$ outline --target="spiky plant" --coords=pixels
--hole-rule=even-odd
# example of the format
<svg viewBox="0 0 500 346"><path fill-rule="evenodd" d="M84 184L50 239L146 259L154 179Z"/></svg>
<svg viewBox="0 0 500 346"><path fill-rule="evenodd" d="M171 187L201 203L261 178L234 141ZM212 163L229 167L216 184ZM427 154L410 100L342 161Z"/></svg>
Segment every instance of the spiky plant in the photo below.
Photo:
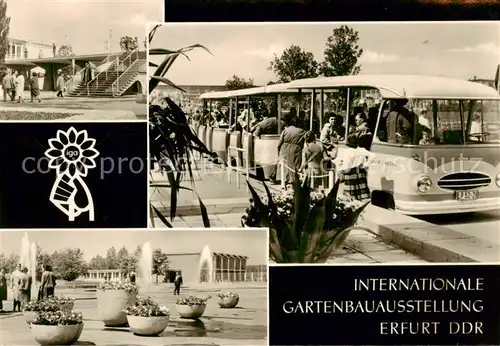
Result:
<svg viewBox="0 0 500 346"><path fill-rule="evenodd" d="M187 117L183 110L169 97L163 97L163 106L150 104L149 109L150 137L150 153L152 160L156 161L168 179L168 184L151 184L151 187L170 188L170 221L156 208L151 203L151 209L162 222L168 227L172 227L171 222L175 217L177 208L177 198L180 190L188 190L195 193L193 174L190 160L194 150L215 158L216 154L210 152L207 148L195 134L189 125ZM182 56L188 59L187 53L195 49L201 48L211 54L207 47L197 44L175 50L160 48L149 48L149 55L165 55L164 60L158 66L150 61L149 66L157 68L149 81L149 89L150 95L161 82L184 93L186 91L179 87L165 76L178 57ZM210 227L207 211L199 196L198 197L203 222L205 227ZM156 25L149 34L148 40L151 45L156 32L161 25ZM186 177L191 183L191 188L181 186L181 181Z"/></svg>
<svg viewBox="0 0 500 346"><path fill-rule="evenodd" d="M249 182L248 183L253 199L254 207L258 212L260 221L260 227L269 227L269 248L271 260L277 263L325 263L334 251L341 248L363 211L370 202L366 202L351 211L338 216L334 212L339 201L337 197L340 183L338 180L325 198L315 201L311 199L310 177L306 176L302 181L297 176L293 185L293 211L290 217L286 219L278 215L278 208L268 187L263 183L267 196L267 202L263 200Z"/></svg>

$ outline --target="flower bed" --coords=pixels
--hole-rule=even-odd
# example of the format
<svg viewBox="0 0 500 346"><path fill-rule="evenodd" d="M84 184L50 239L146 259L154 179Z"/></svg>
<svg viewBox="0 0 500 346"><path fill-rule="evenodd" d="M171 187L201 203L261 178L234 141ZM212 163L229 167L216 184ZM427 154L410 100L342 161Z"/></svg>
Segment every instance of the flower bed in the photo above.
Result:
<svg viewBox="0 0 500 346"><path fill-rule="evenodd" d="M0 120L53 120L66 118L74 116L83 115L83 113L79 113L49 112L25 111L14 111L16 110L10 111L2 110L0 113Z"/></svg>
<svg viewBox="0 0 500 346"><path fill-rule="evenodd" d="M167 328L170 316L170 312L168 308L161 306L149 297L138 297L134 304L128 306L123 310L126 314L128 323L133 333L137 335L146 335L148 336L157 335L161 333Z"/></svg>
<svg viewBox="0 0 500 346"><path fill-rule="evenodd" d="M98 289L102 291L119 290L123 290L127 292L128 293L133 293L137 294L138 292L138 286L135 284L129 282L123 281L109 281L103 283L98 286Z"/></svg>
<svg viewBox="0 0 500 346"><path fill-rule="evenodd" d="M239 301L239 295L235 293L231 292L219 292L217 296L219 297L219 299L218 303L221 308L232 308L236 307Z"/></svg>
<svg viewBox="0 0 500 346"><path fill-rule="evenodd" d="M83 318L81 314L76 312L59 310L60 311L52 311L38 312L35 319L31 325L31 330L37 342L41 345L70 345L77 342L83 330Z"/></svg>
<svg viewBox="0 0 500 346"><path fill-rule="evenodd" d="M202 316L205 311L207 304L207 302L211 297L188 296L178 299L176 303L176 308L181 318L192 319L197 319Z"/></svg>
<svg viewBox="0 0 500 346"><path fill-rule="evenodd" d="M328 193L310 188L310 176L305 176L302 181L297 175L294 185L288 186L279 193L271 193L265 184L266 195L261 197L248 182L252 197L251 204L241 221L243 226L269 228L269 241L270 259L276 263L324 263L337 249L342 248L349 233L358 220L364 209L369 203L360 201L344 196L337 196L340 183L339 179ZM374 234L370 229L362 228L368 232Z"/></svg>

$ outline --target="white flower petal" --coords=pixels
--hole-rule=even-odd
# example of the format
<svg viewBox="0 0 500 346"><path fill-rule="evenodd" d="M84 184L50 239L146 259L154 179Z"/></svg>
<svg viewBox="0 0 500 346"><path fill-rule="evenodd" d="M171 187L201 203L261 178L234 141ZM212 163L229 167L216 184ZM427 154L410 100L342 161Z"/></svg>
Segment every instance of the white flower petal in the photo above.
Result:
<svg viewBox="0 0 500 346"><path fill-rule="evenodd" d="M94 139L89 138L85 140L80 146L82 150L93 149L95 146L96 140Z"/></svg>
<svg viewBox="0 0 500 346"><path fill-rule="evenodd" d="M57 140L63 144L64 145L68 144L69 143L67 133L61 130L58 130L56 136Z"/></svg>
<svg viewBox="0 0 500 346"><path fill-rule="evenodd" d="M97 157L99 154L99 153L96 149L92 148L88 148L90 149L83 150L82 155L84 157L89 159L93 159Z"/></svg>
<svg viewBox="0 0 500 346"><path fill-rule="evenodd" d="M77 136L77 132L75 128L73 127L72 127L66 132L68 139L69 143L74 144L76 142Z"/></svg>
<svg viewBox="0 0 500 346"><path fill-rule="evenodd" d="M64 147L63 143L62 143L56 138L51 138L53 139L49 139L48 143L49 143L50 148L55 149L62 150Z"/></svg>

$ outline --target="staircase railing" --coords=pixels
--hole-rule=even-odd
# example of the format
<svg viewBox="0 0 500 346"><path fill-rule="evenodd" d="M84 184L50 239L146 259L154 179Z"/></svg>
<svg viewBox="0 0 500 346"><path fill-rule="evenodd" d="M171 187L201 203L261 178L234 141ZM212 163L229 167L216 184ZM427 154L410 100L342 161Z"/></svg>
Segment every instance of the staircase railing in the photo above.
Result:
<svg viewBox="0 0 500 346"><path fill-rule="evenodd" d="M67 81L65 83L65 89L68 93L70 90L70 89L74 88L75 85L83 80L84 73L85 73L87 68L85 67L74 75ZM75 82L77 76L81 77L80 78L80 80Z"/></svg>
<svg viewBox="0 0 500 346"><path fill-rule="evenodd" d="M95 77L86 84L87 88L87 95L90 95L90 83L91 85L94 81L96 82L96 86L98 89L99 82L99 78L102 74L106 74L105 75L106 80L107 78L108 71L111 66L116 63L116 59L118 58L119 60L119 57L115 56L117 55L113 53L109 55L104 59L104 60L99 63L99 67L107 63L111 62L109 66L103 71L99 72Z"/></svg>
<svg viewBox="0 0 500 346"><path fill-rule="evenodd" d="M127 59L129 60L129 64L127 68L119 75L118 68L117 71L117 79L112 83L111 88L113 96L114 98L116 95L116 93L119 89L119 84L121 77L123 77L136 63L139 59L139 49L136 49L123 59L122 64L123 62L124 64ZM134 58L133 62L132 58Z"/></svg>

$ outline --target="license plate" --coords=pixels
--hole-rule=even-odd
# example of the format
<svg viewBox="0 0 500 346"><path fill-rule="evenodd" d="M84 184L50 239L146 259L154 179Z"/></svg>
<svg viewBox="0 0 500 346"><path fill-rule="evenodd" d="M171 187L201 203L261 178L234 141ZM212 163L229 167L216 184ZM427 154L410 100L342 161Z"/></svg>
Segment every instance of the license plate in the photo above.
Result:
<svg viewBox="0 0 500 346"><path fill-rule="evenodd" d="M479 197L479 191L477 190L467 190L465 191L456 191L456 199L460 201L475 200L477 200Z"/></svg>

